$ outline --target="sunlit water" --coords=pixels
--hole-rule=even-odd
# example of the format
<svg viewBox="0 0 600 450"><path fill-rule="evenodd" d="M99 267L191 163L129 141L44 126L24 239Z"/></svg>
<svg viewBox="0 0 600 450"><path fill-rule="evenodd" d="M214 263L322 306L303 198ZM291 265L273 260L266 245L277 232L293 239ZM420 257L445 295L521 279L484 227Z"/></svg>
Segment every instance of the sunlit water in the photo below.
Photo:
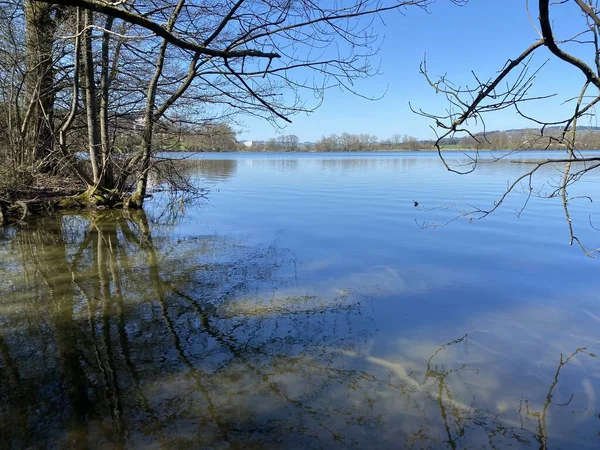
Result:
<svg viewBox="0 0 600 450"><path fill-rule="evenodd" d="M184 165L194 182L210 190L207 200L165 208L165 196L157 194L144 213L92 212L51 216L3 231L0 243L0 445L9 448L254 448L258 449L353 448L600 448L600 318L599 261L588 257L577 244L571 246L561 198L546 200L532 197L520 215L526 195L511 195L498 211L482 220L452 219L475 207L490 208L511 180L530 167L508 160L483 165L467 177L446 173L435 154L393 154L216 154L197 156ZM569 191L574 232L588 249L600 245L599 214L596 200L600 200L600 174L589 173ZM542 194L550 192L560 173L550 166L533 181ZM539 159L542 155L530 153L519 158Z"/></svg>

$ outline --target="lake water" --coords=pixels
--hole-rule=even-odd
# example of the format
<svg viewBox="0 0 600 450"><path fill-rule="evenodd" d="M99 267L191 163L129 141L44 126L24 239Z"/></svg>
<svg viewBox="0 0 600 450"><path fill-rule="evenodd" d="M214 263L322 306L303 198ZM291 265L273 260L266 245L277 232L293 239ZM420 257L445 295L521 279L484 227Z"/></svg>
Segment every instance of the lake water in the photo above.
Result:
<svg viewBox="0 0 600 450"><path fill-rule="evenodd" d="M467 177L446 172L434 153L286 154L210 154L191 157L184 167L195 183L210 190L207 199L190 204L178 201L170 206L159 192L144 213L107 211L55 215L2 231L0 246L0 446L8 448L229 448L250 449L369 448L494 448L600 449L600 303L599 261L586 256L579 246L571 245L561 200L532 197L519 215L527 196L517 191L493 214L479 221L457 216L475 207L490 208L509 182L532 165L515 163L514 159L534 161L548 154L531 153L483 165ZM591 172L570 189L570 213L577 237L589 248L600 246L599 174ZM540 193L550 193L560 173L549 165L532 182Z"/></svg>

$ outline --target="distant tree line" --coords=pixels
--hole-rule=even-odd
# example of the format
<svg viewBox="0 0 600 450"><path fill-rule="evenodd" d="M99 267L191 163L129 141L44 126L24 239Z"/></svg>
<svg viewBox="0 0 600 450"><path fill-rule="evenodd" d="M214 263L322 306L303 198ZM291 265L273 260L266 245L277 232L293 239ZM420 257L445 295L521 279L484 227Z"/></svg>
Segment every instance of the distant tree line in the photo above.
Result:
<svg viewBox="0 0 600 450"><path fill-rule="evenodd" d="M380 140L376 135L342 133L341 135L333 134L321 137L317 142L301 142L299 137L295 135L282 135L263 141L255 141L248 143L237 140L237 133L230 125L223 123L214 123L194 127L164 128L162 134L163 151L172 151L226 152L231 151L276 152L317 151L326 152L400 150L424 150L431 149L432 145L431 141L421 141L411 136L396 134L388 139Z"/></svg>
<svg viewBox="0 0 600 450"><path fill-rule="evenodd" d="M253 145L249 148L244 146L244 148L253 151L279 151L283 152L306 151L308 146L305 143L301 144L298 136L294 135L284 135L269 139L265 142L257 143L257 145Z"/></svg>
<svg viewBox="0 0 600 450"><path fill-rule="evenodd" d="M345 133L323 136L315 142L303 142L297 135L283 135L263 141L253 141L251 145L237 140L237 132L227 123L211 123L199 126L183 128L163 127L161 135L164 150L179 151L221 152L241 151L262 152L285 152L308 151L331 152L376 151L391 151L395 150L408 151L433 150L434 144L432 140L420 140L406 134L395 134L386 139L380 139L374 135L364 133L358 134ZM463 137L446 138L442 142L444 148L472 150L528 150L565 149L557 138L562 131L555 128L548 128L544 130L545 139L540 139L540 130L531 128L488 132L484 134L475 134ZM577 146L581 149L600 149L600 129L588 127L579 129Z"/></svg>
<svg viewBox="0 0 600 450"><path fill-rule="evenodd" d="M390 139L380 140L376 135L342 133L341 135L333 134L321 137L315 144L314 148L318 151L366 151L389 150L420 150L432 148L429 141L420 141L413 137L406 135L394 134Z"/></svg>
<svg viewBox="0 0 600 450"><path fill-rule="evenodd" d="M169 151L217 152L221 152L234 151L238 150L241 144L237 140L237 134L230 124L223 123L210 123L190 128L180 128L177 132L177 139L165 140L164 150Z"/></svg>

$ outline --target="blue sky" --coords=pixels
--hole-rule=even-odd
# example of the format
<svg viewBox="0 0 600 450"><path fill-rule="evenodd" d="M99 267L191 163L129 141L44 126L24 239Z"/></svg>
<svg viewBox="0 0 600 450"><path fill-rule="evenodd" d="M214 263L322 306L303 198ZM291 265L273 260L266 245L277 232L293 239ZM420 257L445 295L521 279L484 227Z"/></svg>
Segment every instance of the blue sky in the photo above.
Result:
<svg viewBox="0 0 600 450"><path fill-rule="evenodd" d="M370 101L336 89L327 92L322 106L309 116L299 115L292 117L293 123L278 132L270 124L246 117L240 139L261 140L283 134L296 134L301 140L314 141L325 135L347 132L376 134L382 140L396 133L411 135L421 139L434 137L429 121L411 112L407 103L431 112L443 112L447 104L444 98L433 90L419 72L419 65L426 53L430 74L435 75L447 74L448 78L461 84L472 83L471 69L482 79L494 77L508 59L516 57L539 36L528 18L524 0L470 0L466 6L460 7L447 0L438 0L425 12L416 8L408 9L405 16L394 12L384 15L385 24L379 22L375 25L385 38L379 54L372 62L379 65L382 74L362 81L356 86L363 95L371 96L386 95L379 101ZM582 75L562 62L551 60L538 75L533 93L543 95L557 93L556 99L527 104L526 112L550 120L563 118L565 109L564 100L579 93L583 79ZM557 37L566 37L570 31L581 28L584 23L574 2L551 9ZM486 118L487 129L509 129L530 125L513 111L497 112ZM551 56L543 47L533 59L533 65L539 66ZM537 24L536 0L531 0L533 21Z"/></svg>

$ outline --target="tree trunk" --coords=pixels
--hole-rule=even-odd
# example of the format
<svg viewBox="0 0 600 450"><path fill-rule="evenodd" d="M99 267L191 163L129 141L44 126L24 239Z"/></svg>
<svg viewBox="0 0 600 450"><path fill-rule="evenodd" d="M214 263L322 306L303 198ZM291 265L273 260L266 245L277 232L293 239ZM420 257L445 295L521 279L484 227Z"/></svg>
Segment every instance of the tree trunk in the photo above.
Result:
<svg viewBox="0 0 600 450"><path fill-rule="evenodd" d="M87 28L83 34L84 42L84 59L83 57L84 66L86 112L88 136L88 145L94 184L98 186L102 185L102 174L99 167L98 158L98 153L101 149L100 140L100 134L97 117L96 96L96 89L94 75L94 67L92 43L92 32L91 28ZM84 26L88 27L93 24L93 13L89 10L84 11Z"/></svg>
<svg viewBox="0 0 600 450"><path fill-rule="evenodd" d="M110 32L112 29L114 21L113 17L108 16L105 23L102 44L101 78L100 109L100 129L102 174L106 186L113 187L114 183L113 169L110 158L112 151L109 134L109 125L108 121L109 117L108 110L110 80L109 73L110 69L109 64L109 54Z"/></svg>
<svg viewBox="0 0 600 450"><path fill-rule="evenodd" d="M53 125L54 85L52 50L56 25L52 17L52 5L32 0L25 0L24 7L26 30L26 104L31 104L32 108L26 132L26 150L28 154L26 160L30 163L42 163L41 167L47 169L52 167L51 163L48 159L53 149Z"/></svg>
<svg viewBox="0 0 600 450"><path fill-rule="evenodd" d="M129 206L133 207L142 208L146 192L152 152L152 148L156 106L156 95L159 81L162 74L168 42L164 40L157 55L155 71L148 87L146 106L144 117L144 130L142 138L141 158L140 167L138 171L136 191L129 200ZM175 23L183 7L185 0L179 0L177 5L167 24L166 28L168 32L172 32Z"/></svg>

